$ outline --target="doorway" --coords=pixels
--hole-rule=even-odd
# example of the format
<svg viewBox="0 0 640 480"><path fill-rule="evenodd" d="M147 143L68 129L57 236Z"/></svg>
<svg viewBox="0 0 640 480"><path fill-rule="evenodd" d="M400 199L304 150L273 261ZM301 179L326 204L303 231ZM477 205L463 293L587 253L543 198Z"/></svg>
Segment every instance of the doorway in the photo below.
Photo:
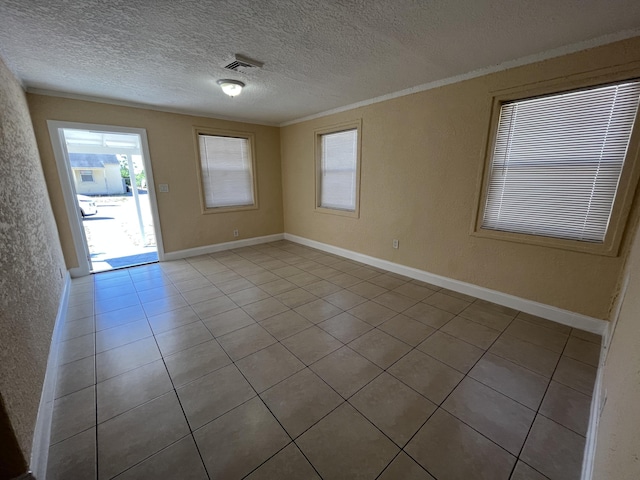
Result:
<svg viewBox="0 0 640 480"><path fill-rule="evenodd" d="M66 204L80 266L70 273L75 276L155 262L162 259L162 250L151 167L148 157L146 132L142 129L120 127L76 124L50 121L48 122Z"/></svg>

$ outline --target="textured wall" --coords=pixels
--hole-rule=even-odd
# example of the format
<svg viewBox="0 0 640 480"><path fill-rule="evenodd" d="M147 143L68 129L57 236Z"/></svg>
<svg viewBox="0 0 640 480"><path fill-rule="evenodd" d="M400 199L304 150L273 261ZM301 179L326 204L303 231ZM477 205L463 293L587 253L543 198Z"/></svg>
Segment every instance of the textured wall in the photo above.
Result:
<svg viewBox="0 0 640 480"><path fill-rule="evenodd" d="M28 463L53 328L63 287L62 273L65 267L26 100L23 89L0 59L0 393L20 447ZM3 441L4 433L0 432Z"/></svg>
<svg viewBox="0 0 640 480"><path fill-rule="evenodd" d="M483 151L489 126L493 92L607 67L640 61L640 37L635 39L550 60L292 125L281 129L282 166L286 232L539 302L603 319L608 319L611 299L621 273L623 257L607 257L479 237L470 235L474 209L478 198L478 181L484 160ZM314 130L358 118L362 119L361 198L359 219L314 212ZM393 238L401 240L399 250L392 249Z"/></svg>
<svg viewBox="0 0 640 480"><path fill-rule="evenodd" d="M76 267L77 261L46 121L50 119L65 121L144 128L147 133L155 185L166 182L170 187L169 193L157 193L160 221L165 252L169 252L283 232L282 194L279 128L212 119L40 95L28 94L29 106L52 202L68 267ZM199 166L193 130L194 126L250 132L255 134L257 181L259 208L254 210L208 214L201 213L197 173ZM239 238L233 238L233 229L239 229Z"/></svg>
<svg viewBox="0 0 640 480"><path fill-rule="evenodd" d="M603 408L597 435L597 443L593 479L640 479L640 437L638 433L640 418L640 344L640 230L636 236L626 268L628 284L615 330L613 334L604 368L602 391L606 392L607 398Z"/></svg>

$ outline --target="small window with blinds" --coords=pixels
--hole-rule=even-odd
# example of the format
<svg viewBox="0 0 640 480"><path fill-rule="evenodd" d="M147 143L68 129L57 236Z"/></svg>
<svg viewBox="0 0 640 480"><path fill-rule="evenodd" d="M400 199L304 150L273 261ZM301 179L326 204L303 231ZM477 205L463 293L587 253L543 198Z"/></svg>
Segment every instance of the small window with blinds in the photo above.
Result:
<svg viewBox="0 0 640 480"><path fill-rule="evenodd" d="M635 80L544 96L500 102L499 115L484 183L484 203L479 219L481 229L582 243L605 244L620 191L621 179L627 163L634 163L627 160L640 97L640 81Z"/></svg>
<svg viewBox="0 0 640 480"><path fill-rule="evenodd" d="M359 175L359 139L360 123L351 123L316 132L316 142L317 202L316 206L318 210L350 216L357 216L358 211Z"/></svg>
<svg viewBox="0 0 640 480"><path fill-rule="evenodd" d="M252 208L256 208L253 151L253 136L249 134L228 132L203 131L196 129L199 152L200 168L200 176L202 189L203 209L205 213L221 211Z"/></svg>

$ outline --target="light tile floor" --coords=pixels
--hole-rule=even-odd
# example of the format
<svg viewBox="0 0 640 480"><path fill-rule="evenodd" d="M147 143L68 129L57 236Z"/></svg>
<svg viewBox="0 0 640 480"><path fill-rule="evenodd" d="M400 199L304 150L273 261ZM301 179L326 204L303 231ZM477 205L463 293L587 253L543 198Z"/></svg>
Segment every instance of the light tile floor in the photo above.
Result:
<svg viewBox="0 0 640 480"><path fill-rule="evenodd" d="M600 340L591 334L285 241L181 260L110 272L74 280L61 345L48 474L49 479L362 479L579 479Z"/></svg>

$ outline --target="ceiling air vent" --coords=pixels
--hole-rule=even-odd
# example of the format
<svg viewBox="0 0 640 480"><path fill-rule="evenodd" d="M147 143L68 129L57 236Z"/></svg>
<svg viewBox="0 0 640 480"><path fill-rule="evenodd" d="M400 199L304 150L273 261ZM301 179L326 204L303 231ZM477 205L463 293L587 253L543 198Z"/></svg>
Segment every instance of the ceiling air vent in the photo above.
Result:
<svg viewBox="0 0 640 480"><path fill-rule="evenodd" d="M238 54L235 55L235 60L228 64L224 66L224 68L230 70L243 73L249 73L257 69L261 68L265 63L254 60L248 58Z"/></svg>

